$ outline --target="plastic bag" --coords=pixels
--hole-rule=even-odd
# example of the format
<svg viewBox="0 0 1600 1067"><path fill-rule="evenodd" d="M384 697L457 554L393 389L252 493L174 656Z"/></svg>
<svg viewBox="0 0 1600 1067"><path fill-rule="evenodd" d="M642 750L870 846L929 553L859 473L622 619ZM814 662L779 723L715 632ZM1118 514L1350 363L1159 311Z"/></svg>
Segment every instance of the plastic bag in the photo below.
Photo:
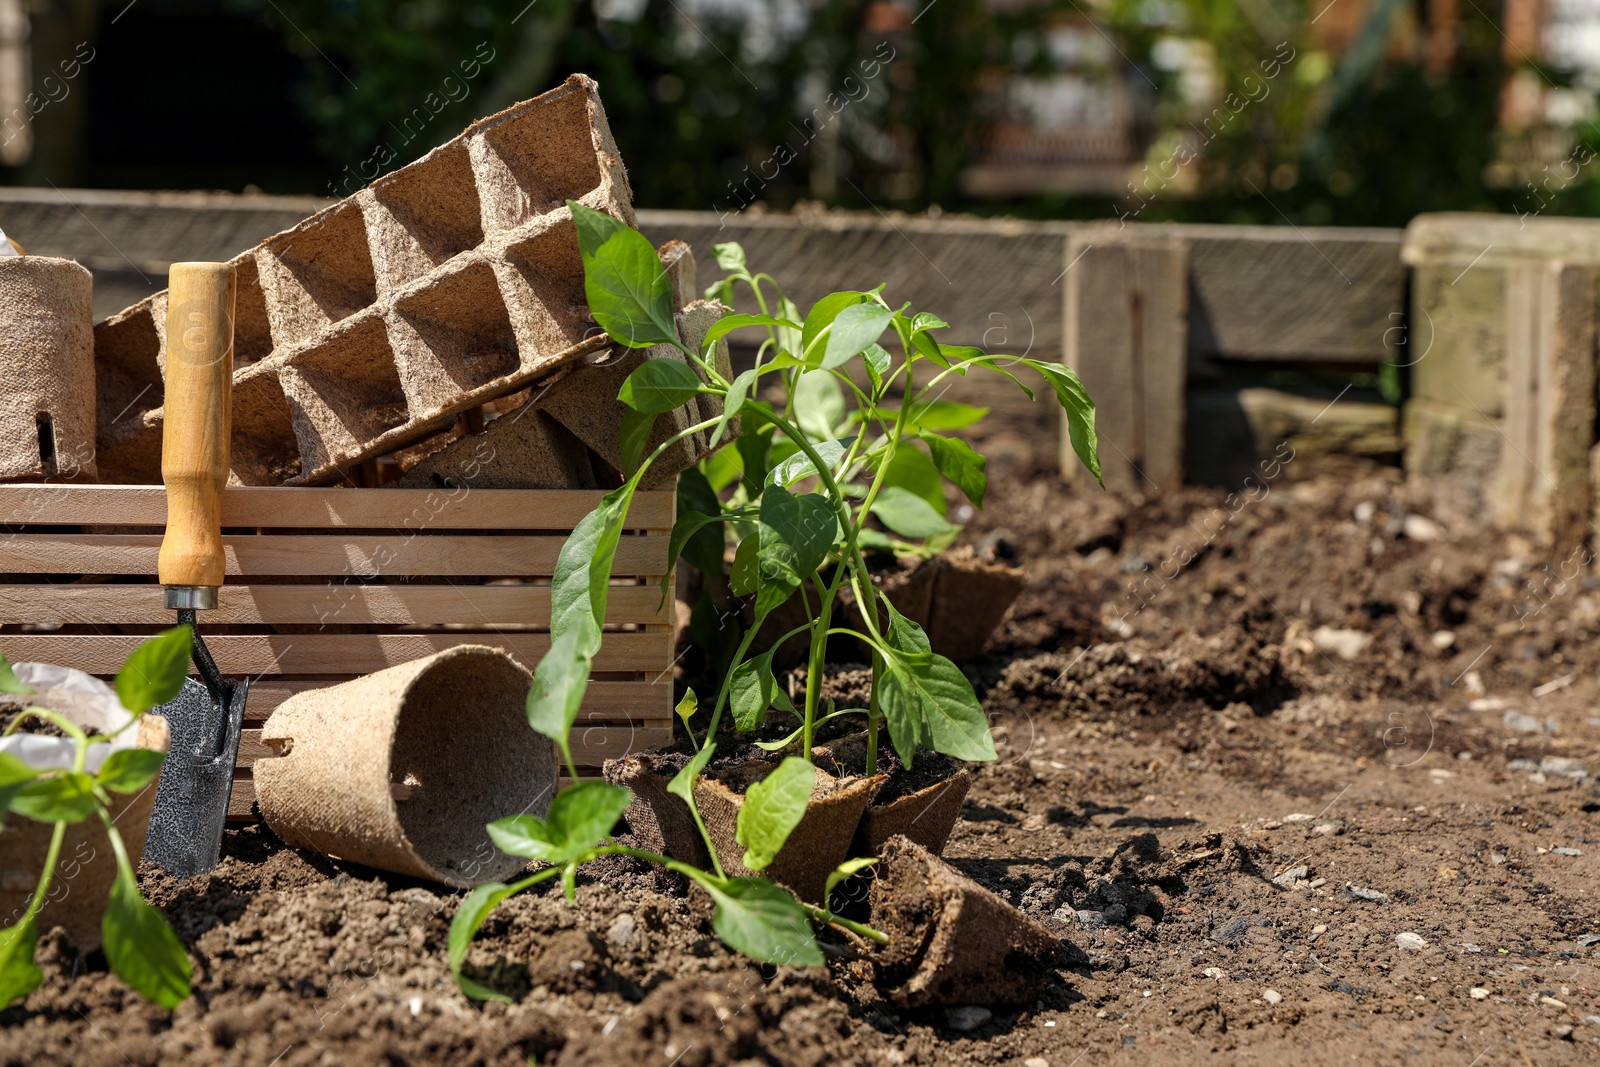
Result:
<svg viewBox="0 0 1600 1067"><path fill-rule="evenodd" d="M121 703L115 691L107 684L82 671L53 664L19 663L14 665L15 677L35 690L34 695L10 697L16 702L59 712L76 724L93 733L111 734L133 720L133 715ZM0 740L0 752L10 753L37 770L71 769L76 745L72 739L17 733ZM90 744L85 771L95 774L112 752L137 747L137 730L128 729L111 741L95 741Z"/></svg>

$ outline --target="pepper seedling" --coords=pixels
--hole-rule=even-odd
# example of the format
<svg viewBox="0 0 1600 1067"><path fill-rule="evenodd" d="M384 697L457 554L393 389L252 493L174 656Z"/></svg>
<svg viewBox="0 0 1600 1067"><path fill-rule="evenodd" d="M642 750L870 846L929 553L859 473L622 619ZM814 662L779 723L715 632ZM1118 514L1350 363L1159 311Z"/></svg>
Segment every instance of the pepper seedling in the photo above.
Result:
<svg viewBox="0 0 1600 1067"><path fill-rule="evenodd" d="M54 824L44 866L29 904L15 924L0 930L0 1006L8 1006L37 988L45 977L35 961L39 913L47 902L68 826L96 817L102 823L118 867L102 920L102 946L111 968L128 986L169 1012L191 994L191 966L186 951L160 912L142 898L133 864L111 814L112 794L133 794L149 787L160 772L166 753L139 748L112 751L95 774L86 772L91 739L83 729L60 713L40 707L25 707L6 728L9 736L31 718L52 722L74 743L71 768L36 769L9 753L0 753L0 826L8 815ZM132 714L128 722L102 740L110 740L136 725L143 713L178 696L187 673L194 636L187 625L165 631L138 646L118 673L113 686L121 703ZM25 697L35 692L17 678L8 660L0 654L0 693Z"/></svg>
<svg viewBox="0 0 1600 1067"><path fill-rule="evenodd" d="M771 881L727 877L695 804L694 783L711 759L726 710L740 732L760 729L774 707L800 720L794 734L762 747L792 753L747 792L736 829L747 869L762 870L806 814L817 772L810 760L816 727L840 715L866 717L867 774L875 773L882 729L908 769L919 747L975 762L997 757L988 722L969 680L951 660L934 652L923 629L877 592L864 553L879 549L928 555L951 543L957 530L945 515L944 481L980 508L988 486L984 459L964 441L944 433L980 419L984 411L942 400L949 379L976 369L1005 375L1033 398L1013 367L1041 374L1066 412L1069 438L1082 462L1099 479L1093 404L1076 374L1060 364L943 344L934 335L949 325L933 314L892 306L878 290L832 292L802 316L769 275L751 273L738 244L715 247L725 277L710 292L730 304L736 285L750 288L761 313L726 315L709 329L698 352L684 345L674 324L671 281L645 236L605 214L568 200L577 230L590 311L616 344L630 348L673 346L683 358L649 358L632 371L617 396L625 408L620 434L626 481L577 525L559 555L552 584L551 647L536 669L526 708L531 727L557 744L571 777L578 778L569 740L601 642L611 570L633 497L651 465L683 440L704 433L715 449L738 417L742 432L728 456L682 478L667 568L683 556L710 573L722 573L726 531L737 541L729 579L733 593L750 598L754 617L728 661L703 732L695 734L699 702L691 690L676 708L697 753L668 787L687 804L712 855L713 872L612 842L608 836L633 796L623 786L586 781L555 797L546 820L517 815L489 825L490 836L502 850L552 865L516 883L478 887L466 898L451 927L450 962L465 992L479 998L498 995L460 973L469 942L494 907L507 896L559 875L572 897L578 865L608 853L640 857L680 872L710 893L716 905L713 927L729 946L765 963L815 964L823 961L809 925L815 919L881 942L884 935L805 903ZM872 649L873 679L868 708L822 710L820 688L828 639L843 633ZM773 674L771 649L796 638L808 643L804 704L795 708ZM717 346L731 331L765 330L754 365L730 380L717 370ZM753 640L774 611L798 595L807 618L759 655L749 655ZM678 429L662 428L661 417L700 398L713 398L721 413ZM837 625L833 615L846 586L856 602L863 632ZM837 870L829 885L862 866L853 859ZM892 334L898 355L880 343Z"/></svg>

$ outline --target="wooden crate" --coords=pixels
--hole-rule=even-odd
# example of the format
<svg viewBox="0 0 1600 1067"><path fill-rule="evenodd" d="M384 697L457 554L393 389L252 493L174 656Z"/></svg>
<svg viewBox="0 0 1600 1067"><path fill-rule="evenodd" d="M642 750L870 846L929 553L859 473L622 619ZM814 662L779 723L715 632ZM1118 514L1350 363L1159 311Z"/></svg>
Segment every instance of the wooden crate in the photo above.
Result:
<svg viewBox="0 0 1600 1067"><path fill-rule="evenodd" d="M288 697L469 642L503 648L531 669L549 646L550 578L565 536L603 497L598 491L471 489L464 490L246 487L227 489L222 502L228 577L217 609L198 616L203 636L224 676L251 679L229 819L252 820L251 764L270 753L259 741L260 727L272 709ZM0 484L0 650L13 661L50 661L109 678L143 638L175 623L155 574L167 506L160 486ZM572 742L580 773L597 771L603 760L670 740L672 715L673 604L659 593L676 505L671 489L638 493L615 562L605 639Z"/></svg>

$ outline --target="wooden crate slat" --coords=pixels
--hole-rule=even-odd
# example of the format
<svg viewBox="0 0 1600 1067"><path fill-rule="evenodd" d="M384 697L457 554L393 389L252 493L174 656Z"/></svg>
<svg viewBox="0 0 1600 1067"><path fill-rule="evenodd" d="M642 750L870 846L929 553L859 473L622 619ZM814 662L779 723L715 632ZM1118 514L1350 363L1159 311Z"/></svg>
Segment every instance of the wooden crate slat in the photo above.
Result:
<svg viewBox="0 0 1600 1067"><path fill-rule="evenodd" d="M210 635L205 641L222 673L227 676L365 674L410 661L461 644L475 644L502 648L531 669L548 650L550 642L547 634L450 633L446 634ZM113 675L143 638L129 635L78 635L0 634L0 650L13 662L49 662L74 667L91 674ZM668 632L607 634L593 665L596 671L647 672L652 679L671 661L674 635Z"/></svg>
<svg viewBox="0 0 1600 1067"><path fill-rule="evenodd" d="M227 576L449 576L507 575L538 576L552 573L565 536L390 536L322 537L283 535L224 536ZM0 573L107 574L156 574L161 534L98 534L26 533L0 539ZM668 536L625 536L618 545L613 575L659 575L667 571Z"/></svg>
<svg viewBox="0 0 1600 1067"><path fill-rule="evenodd" d="M414 531L453 529L494 529L553 530L570 529L599 504L605 493L591 490L445 489L384 489L380 491L286 487L230 487L224 492L222 520L224 527L395 529ZM92 524L114 522L119 525L164 527L166 519L165 489L159 486L15 484L0 486L0 524ZM630 512L631 529L671 528L676 510L673 490L653 490L636 493Z"/></svg>
<svg viewBox="0 0 1600 1067"><path fill-rule="evenodd" d="M673 680L670 673L649 672L643 681L594 680L589 683L577 721L582 724L619 724L624 721L650 726L671 725ZM297 693L329 687L349 678L307 680L269 676L251 684L246 711L246 722L264 721L278 705ZM0 646L6 639L0 635Z"/></svg>
<svg viewBox="0 0 1600 1067"><path fill-rule="evenodd" d="M324 582L313 585L225 585L220 592L218 608L204 613L201 625L287 624L358 625L467 625L486 628L507 625L549 625L550 587L529 585L362 585ZM170 625L174 619L159 585L24 585L0 585L0 624L28 623ZM608 623L670 623L671 601L663 602L659 586L616 586L607 597Z"/></svg>

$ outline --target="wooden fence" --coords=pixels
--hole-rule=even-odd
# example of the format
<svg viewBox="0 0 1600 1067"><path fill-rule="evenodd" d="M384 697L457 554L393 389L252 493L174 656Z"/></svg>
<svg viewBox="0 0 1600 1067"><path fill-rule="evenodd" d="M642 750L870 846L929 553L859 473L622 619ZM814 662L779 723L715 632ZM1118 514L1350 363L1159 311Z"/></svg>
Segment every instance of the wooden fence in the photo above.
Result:
<svg viewBox="0 0 1600 1067"><path fill-rule="evenodd" d="M640 226L657 244L673 237L690 242L707 282L717 242L739 241L754 267L774 274L801 305L835 289L886 285L891 298L934 310L952 323L951 342L1069 362L1097 400L1107 482L1151 493L1192 481L1238 484L1289 440L1298 456L1357 454L1393 459L1431 490L1443 514L1482 515L1529 530L1557 550L1586 538L1594 505L1596 308L1600 305L1600 221L1461 215L1422 215L1405 230L969 220L862 213L776 214L640 211ZM105 315L163 286L168 262L226 258L299 220L324 202L280 197L0 189L0 225L36 253L75 256L96 272L96 315ZM1409 390L1403 406L1386 401L1374 386L1381 372Z"/></svg>

